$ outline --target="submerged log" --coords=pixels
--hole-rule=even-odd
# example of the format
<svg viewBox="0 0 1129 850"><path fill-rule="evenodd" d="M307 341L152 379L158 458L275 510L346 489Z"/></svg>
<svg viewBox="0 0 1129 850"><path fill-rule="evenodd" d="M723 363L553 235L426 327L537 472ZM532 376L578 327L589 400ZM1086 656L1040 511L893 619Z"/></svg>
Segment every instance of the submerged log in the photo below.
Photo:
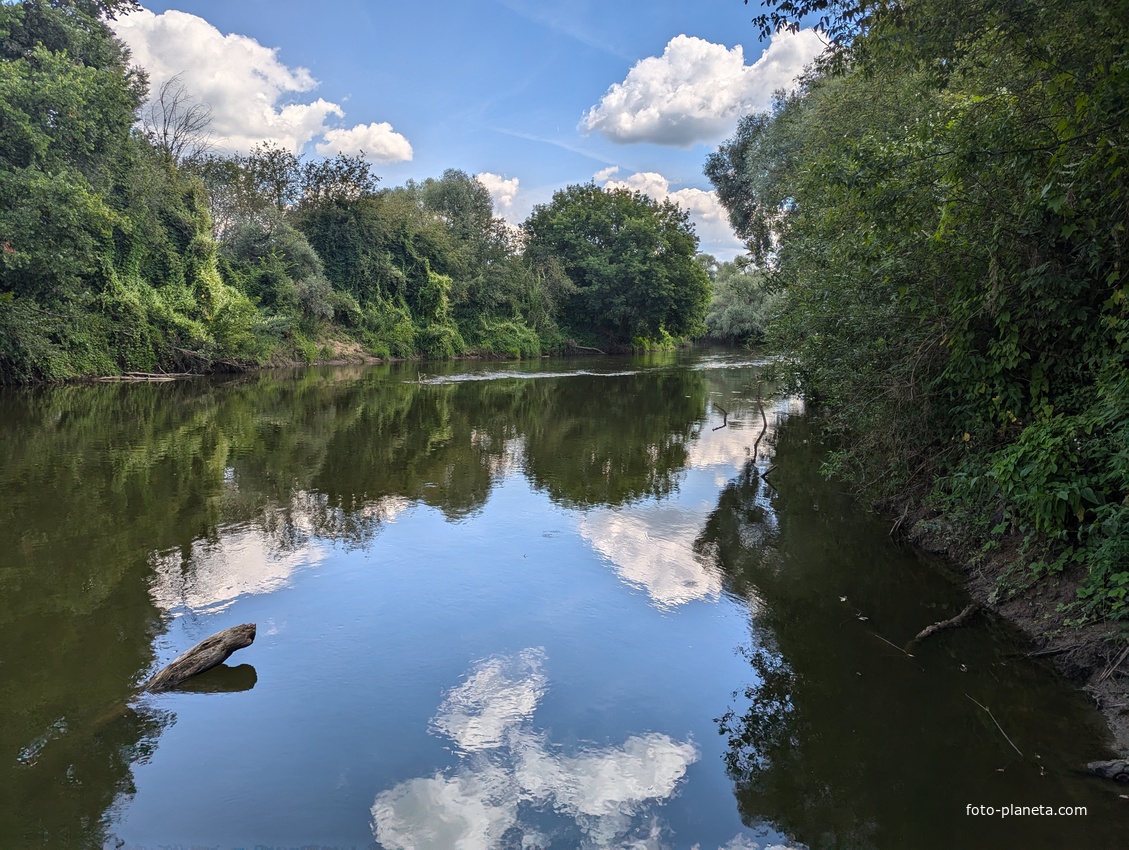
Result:
<svg viewBox="0 0 1129 850"><path fill-rule="evenodd" d="M233 653L252 644L256 635L256 623L239 625L226 629L207 638L178 657L155 675L142 687L142 691L161 692L174 688L190 678L222 664Z"/></svg>
<svg viewBox="0 0 1129 850"><path fill-rule="evenodd" d="M1091 771L1104 778L1122 782L1129 782L1129 759L1116 759L1112 760L1089 762L1086 767Z"/></svg>

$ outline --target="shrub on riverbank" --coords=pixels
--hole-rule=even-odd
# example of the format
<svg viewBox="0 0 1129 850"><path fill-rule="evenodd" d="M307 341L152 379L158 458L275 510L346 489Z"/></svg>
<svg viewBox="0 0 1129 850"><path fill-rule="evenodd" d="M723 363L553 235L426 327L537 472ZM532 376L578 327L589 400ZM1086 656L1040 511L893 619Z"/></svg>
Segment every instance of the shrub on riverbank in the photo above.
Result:
<svg viewBox="0 0 1129 850"><path fill-rule="evenodd" d="M1122 3L1106 8L1074 1L1052 9L1035 3L955 5L949 0L932 0L903 10L867 2L853 8L833 4L822 25L832 45L797 93L778 97L769 113L747 117L706 166L732 219L785 302L775 333L779 345L794 352L808 390L817 394L846 440L829 467L869 493L959 510L982 540L1013 529L1027 540L1028 577L1069 569L1080 577L1075 619L1129 618L1129 325L1129 290L1123 276L1125 223L1129 218L1124 107L1129 95L1122 48L1129 36ZM768 29L797 20L819 4L771 4L760 22Z"/></svg>

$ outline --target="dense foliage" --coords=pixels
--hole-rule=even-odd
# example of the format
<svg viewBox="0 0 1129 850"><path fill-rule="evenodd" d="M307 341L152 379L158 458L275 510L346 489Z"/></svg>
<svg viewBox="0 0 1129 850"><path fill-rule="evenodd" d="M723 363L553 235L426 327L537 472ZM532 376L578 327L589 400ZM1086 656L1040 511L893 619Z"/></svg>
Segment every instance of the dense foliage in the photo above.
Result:
<svg viewBox="0 0 1129 850"><path fill-rule="evenodd" d="M771 322L779 313L782 301L781 294L770 287L767 274L747 256L739 256L734 261L720 262L708 254L700 254L697 259L709 276L712 286L712 296L705 315L706 334L710 338L733 343L751 345L764 342Z"/></svg>
<svg viewBox="0 0 1129 850"><path fill-rule="evenodd" d="M147 90L143 71L129 67L127 54L98 17L131 5L55 1L0 6L0 380L50 379L131 370L173 369L225 359L255 360L264 350L256 332L257 315L247 296L221 279L203 187L131 128Z"/></svg>
<svg viewBox="0 0 1129 850"><path fill-rule="evenodd" d="M1032 546L1034 570L1071 568L1083 572L1080 611L1085 617L1129 616L1129 300L1123 268L1129 205L1125 174L1129 99L1129 7L1123 1L1110 4L921 0L907 4L819 2L772 4L758 22L766 28L795 25L803 15L819 12L832 48L796 94L778 97L769 113L748 117L706 165L734 224L786 298L779 338L796 352L801 373L850 439L834 466L867 488L889 495L925 493L983 533L1017 529Z"/></svg>
<svg viewBox="0 0 1129 850"><path fill-rule="evenodd" d="M596 338L620 350L695 333L708 283L693 261L697 240L677 207L589 186L567 215L600 218L617 231L614 247L549 241L537 214L525 233L495 216L488 189L461 170L395 189L382 189L363 155L311 160L265 142L246 155L209 154L208 110L174 76L149 97L148 81L102 20L138 7L133 0L30 0L0 5L0 382L48 380L121 373L239 369L274 361L310 360L358 348L380 357L450 357L471 353L524 358L567 346L569 337Z"/></svg>
<svg viewBox="0 0 1129 850"><path fill-rule="evenodd" d="M695 258L698 241L688 220L688 213L668 201L658 202L643 194L622 189L608 191L589 184L571 186L555 194L550 204L537 206L523 226L528 238L527 256L538 262L558 258L576 289L563 305L563 321L571 332L615 349L699 332L710 292L709 279Z"/></svg>

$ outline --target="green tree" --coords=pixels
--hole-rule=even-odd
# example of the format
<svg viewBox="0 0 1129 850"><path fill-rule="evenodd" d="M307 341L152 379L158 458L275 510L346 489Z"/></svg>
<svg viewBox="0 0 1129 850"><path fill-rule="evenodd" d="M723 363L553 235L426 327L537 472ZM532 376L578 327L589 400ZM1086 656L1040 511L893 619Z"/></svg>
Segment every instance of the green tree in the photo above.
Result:
<svg viewBox="0 0 1129 850"><path fill-rule="evenodd" d="M822 396L848 441L833 466L876 493L933 497L968 515L968 528L1013 527L1029 540L1036 569L1083 566L1082 594L1087 616L1129 616L1127 462L1124 447L1129 440L1129 291L1122 272L1129 205L1125 168L1129 73L1124 54L1129 19L1124 1L1104 7L1072 0L1052 6L1029 0L1009 4L928 0L913 4L771 3L762 26L795 26L803 14L819 11L834 45L827 62L766 114L746 118L706 166L735 225L787 295L777 335L793 350L809 390Z"/></svg>
<svg viewBox="0 0 1129 850"><path fill-rule="evenodd" d="M699 254L698 261L711 277L712 295L705 318L706 332L709 337L741 343L755 343L763 341L770 323L781 308L782 293L770 289L767 273L755 266L750 258L740 256L729 262L719 262L709 254Z"/></svg>
<svg viewBox="0 0 1129 850"><path fill-rule="evenodd" d="M611 348L622 349L637 340L657 340L668 334L677 338L699 332L709 296L709 278L695 259L698 242L687 213L669 201L658 202L641 193L624 190L607 191L592 184L571 186L555 194L550 204L537 206L523 225L527 240L526 256L536 264L556 258L577 290L563 305L563 321L573 333L594 337Z"/></svg>
<svg viewBox="0 0 1129 850"><path fill-rule="evenodd" d="M200 368L217 361L252 363L264 356L252 329L258 319L250 302L220 280L204 188L131 127L147 91L144 73L130 67L128 54L100 17L128 10L134 4L30 0L0 8L0 380L56 379L129 370Z"/></svg>

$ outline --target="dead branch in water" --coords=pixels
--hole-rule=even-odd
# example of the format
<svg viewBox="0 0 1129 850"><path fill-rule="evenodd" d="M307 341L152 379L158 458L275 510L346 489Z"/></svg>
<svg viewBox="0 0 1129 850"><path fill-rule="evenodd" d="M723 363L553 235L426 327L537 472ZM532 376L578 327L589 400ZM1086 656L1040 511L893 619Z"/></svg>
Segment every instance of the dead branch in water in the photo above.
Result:
<svg viewBox="0 0 1129 850"><path fill-rule="evenodd" d="M757 405L762 418L762 429L754 444L753 453L754 464L758 458L759 452L759 444L767 432L768 428L767 418L765 413L761 395L761 385L758 381L757 388Z"/></svg>
<svg viewBox="0 0 1129 850"><path fill-rule="evenodd" d="M181 378L191 377L193 375L187 372L169 373L126 372L116 376L103 376L92 379L98 382L166 382Z"/></svg>
<svg viewBox="0 0 1129 850"><path fill-rule="evenodd" d="M154 676L142 687L142 691L157 692L169 690L176 687L188 679L221 664L236 651L251 645L256 637L256 624L251 623L236 626L226 629L207 638L178 657Z"/></svg>
<svg viewBox="0 0 1129 850"><path fill-rule="evenodd" d="M912 640L911 644L918 642L944 629L960 626L972 616L978 608L978 604L974 602L966 606L960 613L953 617L933 624L921 630Z"/></svg>
<svg viewBox="0 0 1129 850"><path fill-rule="evenodd" d="M911 658L915 657L905 649L894 644L890 641L875 632L871 632L875 637L907 656Z"/></svg>
<svg viewBox="0 0 1129 850"><path fill-rule="evenodd" d="M993 721L1001 733L1007 741L1018 754L1023 757L1022 753L1002 728L999 723L989 709L966 693L967 698L986 712Z"/></svg>
<svg viewBox="0 0 1129 850"><path fill-rule="evenodd" d="M713 406L718 410L722 412L723 416L723 420L722 425L713 428L712 430L715 431L727 427L727 418L728 414L727 410L716 404Z"/></svg>

